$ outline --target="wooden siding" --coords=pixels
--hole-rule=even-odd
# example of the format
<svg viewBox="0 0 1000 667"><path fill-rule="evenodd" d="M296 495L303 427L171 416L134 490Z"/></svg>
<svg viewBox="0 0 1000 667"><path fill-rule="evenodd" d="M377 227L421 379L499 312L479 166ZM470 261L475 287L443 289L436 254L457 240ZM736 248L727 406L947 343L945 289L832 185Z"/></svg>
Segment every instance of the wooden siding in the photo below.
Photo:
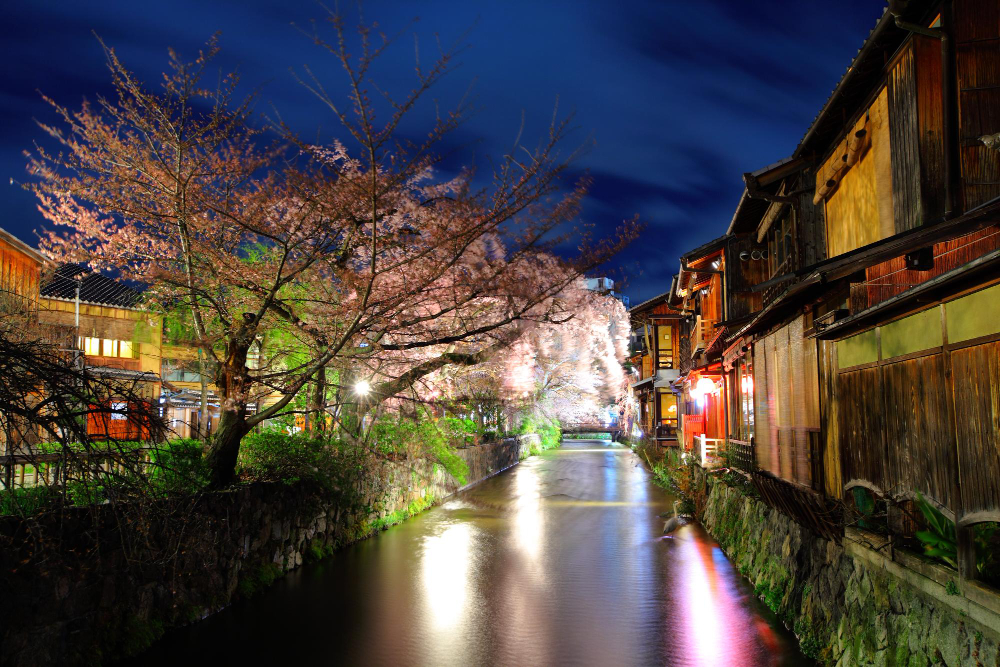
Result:
<svg viewBox="0 0 1000 667"><path fill-rule="evenodd" d="M951 356L955 397L955 411L958 441L961 445L959 453L962 504L965 516L976 518L977 513L984 518L992 516L992 520L1000 521L1000 341L952 351Z"/></svg>
<svg viewBox="0 0 1000 667"><path fill-rule="evenodd" d="M798 208L793 212L800 242L800 255L802 266L809 266L826 259L826 236L824 212L824 206L814 204L812 192L806 192L799 195L800 201ZM795 269L802 268L796 265Z"/></svg>
<svg viewBox="0 0 1000 667"><path fill-rule="evenodd" d="M987 253L1000 249L1000 226L992 226L977 232L938 243L933 246L934 266L928 271L907 270L904 256L900 256L866 268L866 282L852 284L850 306L852 312L859 312L897 295L916 285L959 267Z"/></svg>
<svg viewBox="0 0 1000 667"><path fill-rule="evenodd" d="M37 261L12 245L0 239L0 311L20 310L25 307L37 305L39 293L40 265Z"/></svg>
<svg viewBox="0 0 1000 667"><path fill-rule="evenodd" d="M876 339L881 341L876 361L867 366L838 371L836 394L842 474L846 487L860 483L899 500L912 499L918 492L938 505L945 514L965 523L1000 520L1000 339L1000 320L991 287L930 308L874 330ZM960 329L961 319L973 317L991 324L969 340L949 343L949 332ZM936 323L943 335L937 337L926 335L926 330ZM920 340L900 346L901 336ZM895 336L887 334L891 327L902 327ZM887 361L887 354L901 355Z"/></svg>
<svg viewBox="0 0 1000 667"><path fill-rule="evenodd" d="M1000 4L993 0L960 0L954 4L954 30L956 46L956 73L959 96L959 146L964 209L969 210L1000 195L1000 152L986 147L977 138L1000 132Z"/></svg>
<svg viewBox="0 0 1000 667"><path fill-rule="evenodd" d="M845 481L845 486L860 482L873 486L878 492L885 493L888 488L884 441L884 410L878 397L882 394L879 369L874 367L839 373L837 380L837 387L840 441L842 464L842 476Z"/></svg>
<svg viewBox="0 0 1000 667"><path fill-rule="evenodd" d="M842 477L838 419L839 407L837 391L837 366L836 345L830 341L818 341L818 356L820 420L820 427L824 477L823 482L823 490L826 496L839 499L843 497L843 487L844 481Z"/></svg>
<svg viewBox="0 0 1000 667"><path fill-rule="evenodd" d="M955 508L953 490L955 474L953 418L950 410L942 353L888 364L881 366L884 407L889 487L893 494L905 497L914 492L919 492L946 508Z"/></svg>
<svg viewBox="0 0 1000 667"><path fill-rule="evenodd" d="M757 312L762 308L762 293L750 291L756 285L769 279L766 260L741 259L740 254L762 249L763 245L755 243L754 233L733 237L727 244L725 269L727 308L725 320L735 320Z"/></svg>
<svg viewBox="0 0 1000 667"><path fill-rule="evenodd" d="M920 181L920 208L921 218L916 225L926 224L942 218L945 211L944 191L945 187L944 146L944 129L942 113L942 69L940 40L915 34L913 40L913 50L915 59L917 123ZM896 228L897 233L912 227Z"/></svg>
<svg viewBox="0 0 1000 667"><path fill-rule="evenodd" d="M915 59L911 42L903 51L889 73L887 87L890 124L891 159L894 229L900 231L920 226L922 217L920 194L920 175L918 106L916 92L917 80Z"/></svg>

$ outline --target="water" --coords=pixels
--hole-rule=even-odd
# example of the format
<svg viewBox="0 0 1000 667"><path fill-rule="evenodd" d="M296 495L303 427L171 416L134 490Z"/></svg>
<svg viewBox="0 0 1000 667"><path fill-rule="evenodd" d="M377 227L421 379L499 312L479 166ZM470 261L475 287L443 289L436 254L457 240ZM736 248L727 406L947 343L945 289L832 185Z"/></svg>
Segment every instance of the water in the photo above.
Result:
<svg viewBox="0 0 1000 667"><path fill-rule="evenodd" d="M653 484L636 456L627 448L600 441L575 441L530 459L419 516L314 565L297 570L260 595L167 636L136 662L145 665L215 664L220 665L784 665L811 664L799 653L792 636L776 624L710 537L698 526L686 526L669 538L661 535L664 520L656 515L671 508L672 499Z"/></svg>

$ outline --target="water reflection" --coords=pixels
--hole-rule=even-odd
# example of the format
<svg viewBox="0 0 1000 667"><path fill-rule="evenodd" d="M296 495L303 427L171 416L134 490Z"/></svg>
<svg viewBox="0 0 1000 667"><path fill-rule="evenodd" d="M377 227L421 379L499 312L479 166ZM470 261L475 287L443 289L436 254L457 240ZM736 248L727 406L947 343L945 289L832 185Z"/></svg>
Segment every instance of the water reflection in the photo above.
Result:
<svg viewBox="0 0 1000 667"><path fill-rule="evenodd" d="M463 618L464 609L471 586L468 576L471 562L472 526L467 523L454 523L446 526L439 534L430 535L426 539L421 557L423 592L431 624L436 629L453 629L457 622Z"/></svg>
<svg viewBox="0 0 1000 667"><path fill-rule="evenodd" d="M715 544L699 526L689 526L669 538L661 536L663 520L656 515L671 508L673 500L654 485L636 457L628 449L595 442L568 445L530 460L399 526L289 576L257 598L230 608L205 622L171 634L134 664L172 665L194 656L221 664L442 665L734 665L809 664L796 651L788 633L773 622Z"/></svg>

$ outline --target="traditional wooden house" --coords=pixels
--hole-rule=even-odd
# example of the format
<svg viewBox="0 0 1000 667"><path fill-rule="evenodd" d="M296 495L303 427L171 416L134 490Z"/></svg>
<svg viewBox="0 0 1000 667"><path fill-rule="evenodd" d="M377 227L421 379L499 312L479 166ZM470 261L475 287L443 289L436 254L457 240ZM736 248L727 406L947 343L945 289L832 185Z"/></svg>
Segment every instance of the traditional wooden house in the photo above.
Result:
<svg viewBox="0 0 1000 667"><path fill-rule="evenodd" d="M93 410L88 416L88 433L95 437L106 437L127 440L141 440L149 437L148 425L140 419L129 418L131 413L145 412L158 401L160 393L161 335L160 318L140 307L140 295L132 288L120 282L73 264L67 264L58 267L45 277L40 292L38 319L40 324L74 331L69 344L81 354L85 371L93 376L107 379L106 386L127 388L129 399L110 396L105 399L107 410ZM147 403L139 412L131 402L137 400Z"/></svg>
<svg viewBox="0 0 1000 667"><path fill-rule="evenodd" d="M804 336L811 328L811 304L790 294L790 288L798 284L798 273L824 258L822 214L813 203L812 180L805 159L789 158L744 175L746 187L729 227L733 262L741 268L742 285L733 285L733 299L741 292L754 296L745 296L744 316L731 326L722 361L727 375L730 426L728 433L731 452L744 467L755 467L802 488L821 491L824 484L821 414L819 396L819 358L816 341ZM830 489L839 496L839 479L830 484Z"/></svg>
<svg viewBox="0 0 1000 667"><path fill-rule="evenodd" d="M38 252L12 235L0 228L0 315L4 326L28 332L33 331L37 315L41 271L45 260ZM9 414L0 416L0 455L8 454L21 444L26 434L21 424L10 423Z"/></svg>
<svg viewBox="0 0 1000 667"><path fill-rule="evenodd" d="M726 299L725 258L726 237L719 237L683 255L678 276L674 286L673 300L688 319L688 333L689 349L677 386L683 402L682 432L685 449L697 449L701 455L714 454L724 440L726 432L726 422L721 354L725 330L725 303Z"/></svg>
<svg viewBox="0 0 1000 667"><path fill-rule="evenodd" d="M971 525L1000 518L1000 329L1000 97L1000 5L994 0L896 3L884 14L790 159L745 176L746 188L728 233L744 240L747 263L760 262L763 280L751 290L760 295L759 312L727 334L723 365L743 385L752 377L753 417L729 428L730 438L752 444L757 467L802 493L870 506L871 500L886 501L888 530L904 538L913 531L912 499L922 497L958 525L961 576L973 577ZM731 392L730 416L741 401Z"/></svg>
<svg viewBox="0 0 1000 667"><path fill-rule="evenodd" d="M667 292L636 305L629 310L631 326L630 359L634 375L631 390L638 405L638 422L644 435L664 446L677 445L679 419L679 406L672 385L679 377L679 362L683 352L680 348L682 313L667 303L671 293Z"/></svg>

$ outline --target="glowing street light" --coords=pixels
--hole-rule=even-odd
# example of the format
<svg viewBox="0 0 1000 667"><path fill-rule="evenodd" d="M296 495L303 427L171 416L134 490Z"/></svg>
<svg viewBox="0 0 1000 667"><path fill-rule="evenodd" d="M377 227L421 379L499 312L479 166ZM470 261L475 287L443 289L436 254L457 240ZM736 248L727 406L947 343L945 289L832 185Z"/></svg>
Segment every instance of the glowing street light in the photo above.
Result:
<svg viewBox="0 0 1000 667"><path fill-rule="evenodd" d="M365 396L371 392L371 386L369 382L365 380L361 380L356 382L353 388L356 395L361 396Z"/></svg>

